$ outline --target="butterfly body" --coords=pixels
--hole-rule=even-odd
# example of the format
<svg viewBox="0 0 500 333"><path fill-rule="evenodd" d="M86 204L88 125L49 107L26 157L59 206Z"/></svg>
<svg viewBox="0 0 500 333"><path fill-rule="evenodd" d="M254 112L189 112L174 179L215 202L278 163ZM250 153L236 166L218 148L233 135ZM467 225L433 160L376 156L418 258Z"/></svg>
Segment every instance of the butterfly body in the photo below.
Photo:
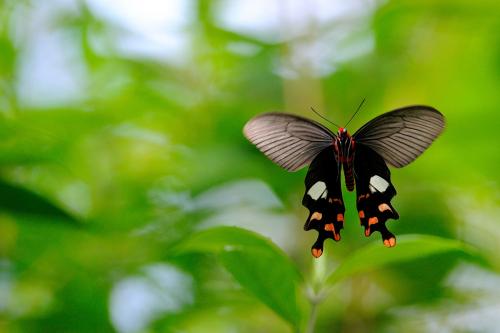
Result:
<svg viewBox="0 0 500 333"><path fill-rule="evenodd" d="M356 205L360 222L367 237L376 231L380 233L385 246L392 247L396 245L396 238L385 226L388 219L398 219L399 215L391 204L392 198L397 194L391 180L388 164L398 169L410 163L423 153L444 129L444 117L439 111L427 106L409 106L383 114L371 120L352 135L344 128L339 128L336 134L317 122L298 116L281 113L268 113L257 116L249 121L244 128L244 135L272 161L289 171L296 171L309 164L305 182L306 190L301 203L310 211L303 229L318 231L318 237L311 250L313 257L320 257L323 252L323 244L326 239L340 240L340 231L344 226L344 216L345 208L342 196L340 174L343 168L347 190L352 191L355 187L357 194Z"/></svg>

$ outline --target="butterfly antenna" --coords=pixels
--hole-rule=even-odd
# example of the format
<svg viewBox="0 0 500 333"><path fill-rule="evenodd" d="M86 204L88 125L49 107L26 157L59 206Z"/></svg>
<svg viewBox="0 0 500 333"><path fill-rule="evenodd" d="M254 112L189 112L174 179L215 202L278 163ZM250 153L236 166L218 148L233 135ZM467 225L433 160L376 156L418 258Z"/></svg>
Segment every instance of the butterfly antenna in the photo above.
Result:
<svg viewBox="0 0 500 333"><path fill-rule="evenodd" d="M355 116L361 108L365 102L366 98L365 97L359 105L356 111L352 116L344 127L344 128L347 127L347 126Z"/></svg>
<svg viewBox="0 0 500 333"><path fill-rule="evenodd" d="M333 122L323 116L319 113L312 107L311 106L311 110L318 116L326 121L327 121L332 124L338 128L340 128L340 126L339 126Z"/></svg>

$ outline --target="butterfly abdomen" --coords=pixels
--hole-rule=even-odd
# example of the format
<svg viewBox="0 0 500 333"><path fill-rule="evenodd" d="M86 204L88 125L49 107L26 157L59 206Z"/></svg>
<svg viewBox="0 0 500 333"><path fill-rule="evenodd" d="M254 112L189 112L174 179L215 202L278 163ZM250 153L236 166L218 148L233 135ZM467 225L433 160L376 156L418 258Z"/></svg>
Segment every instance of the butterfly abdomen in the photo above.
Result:
<svg viewBox="0 0 500 333"><path fill-rule="evenodd" d="M352 159L351 159L348 161L343 163L344 172L345 178L346 187L348 191L353 191L354 189L355 182L354 181L353 170Z"/></svg>
<svg viewBox="0 0 500 333"><path fill-rule="evenodd" d="M353 163L355 144L354 140L352 138L344 128L339 128L338 135L334 143L334 148L338 162L343 166L345 178L346 186L349 191L353 191L355 183L353 173Z"/></svg>

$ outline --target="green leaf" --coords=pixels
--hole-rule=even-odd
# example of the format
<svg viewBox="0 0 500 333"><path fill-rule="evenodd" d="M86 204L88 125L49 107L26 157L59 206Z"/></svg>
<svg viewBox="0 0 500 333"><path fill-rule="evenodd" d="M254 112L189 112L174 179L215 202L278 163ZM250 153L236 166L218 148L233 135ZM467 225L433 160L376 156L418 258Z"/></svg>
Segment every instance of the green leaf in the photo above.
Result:
<svg viewBox="0 0 500 333"><path fill-rule="evenodd" d="M271 251L281 252L284 255L279 247L278 247L269 240L253 232L237 227L222 226L208 229L192 234L179 245L175 249L180 251L201 252L206 252L217 253L226 249L239 249L243 250L258 249L267 249Z"/></svg>
<svg viewBox="0 0 500 333"><path fill-rule="evenodd" d="M411 235L399 236L397 246L393 248L387 248L381 245L379 241L374 242L358 250L344 260L336 270L327 278L327 283L333 284L343 279L358 273L368 271L389 265L404 262L437 254L448 252L460 252L466 254L474 254L475 250L460 241L433 236Z"/></svg>
<svg viewBox="0 0 500 333"><path fill-rule="evenodd" d="M188 251L216 253L222 264L233 276L245 290L252 294L286 320L296 327L300 324L301 314L296 297L297 286L302 279L299 272L283 251L270 241L253 232L235 227L217 227L194 234L177 247L175 251L184 252Z"/></svg>
<svg viewBox="0 0 500 333"><path fill-rule="evenodd" d="M24 214L35 215L51 219L64 220L75 222L77 221L74 217L45 198L27 189L10 184L0 179L0 211L2 210L18 214Z"/></svg>
<svg viewBox="0 0 500 333"><path fill-rule="evenodd" d="M225 267L244 288L251 293L285 319L297 327L300 321L300 312L297 305L296 294L296 281L293 268L285 265L277 259L276 255L265 250L253 250L247 251L236 250L232 251L225 251L220 254L221 261Z"/></svg>

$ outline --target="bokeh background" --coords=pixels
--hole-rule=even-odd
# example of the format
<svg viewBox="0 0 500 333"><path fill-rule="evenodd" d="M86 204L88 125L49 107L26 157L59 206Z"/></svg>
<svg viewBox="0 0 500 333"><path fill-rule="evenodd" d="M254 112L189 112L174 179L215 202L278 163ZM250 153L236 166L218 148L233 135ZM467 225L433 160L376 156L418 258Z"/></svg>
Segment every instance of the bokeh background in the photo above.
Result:
<svg viewBox="0 0 500 333"><path fill-rule="evenodd" d="M357 219L354 194L345 192L346 224L341 243L326 243L326 254L315 262L309 252L317 234L301 229L308 212L301 206L306 170L290 174L271 163L241 135L244 123L258 113L278 110L315 118L311 106L337 123L344 124L364 97L367 103L350 125L351 133L379 113L410 104L428 104L438 109L448 118L445 132L422 157L407 167L391 172L398 194L393 201L402 218L388 225L395 234L433 235L469 244L476 251L473 258L452 252L416 258L350 277L336 284L317 309L316 332L500 332L500 210L499 205L500 3L492 0L395 1L373 0L332 1L170 0L52 0L48 1L4 0L0 2L0 332L291 332L309 329L310 313L306 300L299 325L292 324L245 287L241 277L229 273L214 254L174 250L198 231L224 225L238 226L264 236L281 248L305 280L298 285L297 299L307 299L307 288L340 265L346 257L373 241L383 247L378 235L366 239Z"/></svg>

